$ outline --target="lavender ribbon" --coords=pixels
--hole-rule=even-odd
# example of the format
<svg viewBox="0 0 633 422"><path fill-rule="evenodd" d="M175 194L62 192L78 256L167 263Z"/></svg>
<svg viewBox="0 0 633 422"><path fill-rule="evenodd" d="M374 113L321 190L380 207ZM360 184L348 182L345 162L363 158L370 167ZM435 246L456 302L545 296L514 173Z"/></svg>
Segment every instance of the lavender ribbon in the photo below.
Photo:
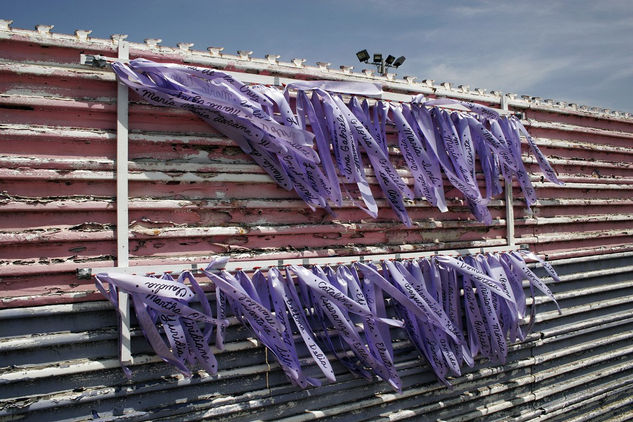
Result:
<svg viewBox="0 0 633 422"><path fill-rule="evenodd" d="M432 178L435 177L430 170L431 166L430 159L425 151L422 143L413 129L405 118L402 111L392 106L391 110L398 130L398 139L399 145L408 166L414 177L414 183L416 196L423 196L432 204L438 207L442 211L447 211L446 206L442 202L438 202L438 198Z"/></svg>
<svg viewBox="0 0 633 422"><path fill-rule="evenodd" d="M287 267L285 276L275 268L270 269L266 277L259 269L250 277L240 269L234 274L221 270L227 259L216 259L203 272L216 286L217 316L213 318L211 307L202 288L190 273L185 272L175 281L166 273L161 278L134 276L116 273L98 274L95 281L97 288L116 306L118 290L131 294L139 323L147 340L158 356L187 376L192 375L188 365L199 365L212 375L218 371L218 363L209 346L215 328L217 348L223 348L223 331L227 324L227 302L240 322L247 325L262 344L269 348L292 383L301 388L320 385L322 380L306 375L298 355L297 341L301 340L327 381L334 382L336 378L327 354L332 353L353 373L369 378L375 375L384 380L396 391L402 390L402 382L396 369L390 329L404 329L412 343L425 356L440 382L450 386L449 376L461 374L463 364L473 366L477 355L495 362L505 362L509 343L526 337L520 323L526 315L526 301L521 282L527 278L532 294L535 287L556 302L550 289L528 267L523 256L541 263L555 280L561 280L552 267L530 252L511 252L497 255L480 255L458 259L439 255L431 259L403 262L385 261L381 271L371 264L340 265L337 269L315 267L311 270L295 265ZM399 318L388 317L385 297L389 297ZM200 312L188 305L195 297L200 303ZM532 307L527 332L533 323L534 307Z"/></svg>
<svg viewBox="0 0 633 422"><path fill-rule="evenodd" d="M376 219L378 208L366 176L360 150L366 153L384 195L400 220L410 228L413 224L406 211L406 200L422 196L441 211L446 211L442 173L464 196L474 216L486 224L491 224L492 218L486 205L491 197L501 192L498 176L501 171L508 184L515 174L529 206L536 202L536 194L521 159L521 136L525 138L546 178L556 184L563 184L521 122L514 117L501 117L496 111L479 104L448 99L426 100L422 95L414 97L411 103L392 107L378 100L371 106L366 98L361 102L356 96L373 97L382 95L379 86L365 83L326 81L302 81L289 84L283 92L271 87L259 85L249 86L218 70L172 64L156 63L143 59L136 59L127 64L118 62L111 65L119 79L151 104L189 110L232 139L284 189L294 189L312 210L323 208L333 215L329 201L340 207L345 192L358 207ZM389 112L396 126L400 149L413 176L414 193L399 176L389 160L386 135ZM480 193L475 171L477 155L484 175L486 195ZM340 185L339 176L347 183L356 185L358 194L353 194ZM436 107L453 105L467 110L448 112ZM291 89L297 92L294 110L289 100ZM348 104L344 104L339 94L352 95ZM334 152L336 167L330 155L330 145ZM312 90L311 100L306 94ZM356 200L359 193L362 203Z"/></svg>
<svg viewBox="0 0 633 422"><path fill-rule="evenodd" d="M190 273L183 273L177 281L165 274L162 279L117 273L100 273L95 276L96 287L117 307L116 293L119 289L131 295L136 315L144 335L158 356L173 366L186 376L191 376L191 372L185 364L185 360L191 364L197 363L212 375L217 373L217 362L208 345L211 324L224 327L228 325L228 321L222 318L212 318L211 309L204 293ZM202 308L201 313L187 305L195 296L199 298ZM156 327L157 321L163 326L168 345ZM191 282L193 291L183 283L187 278ZM198 326L199 321L204 323L206 334ZM104 282L111 286L108 293L105 288ZM128 369L126 376L132 376Z"/></svg>

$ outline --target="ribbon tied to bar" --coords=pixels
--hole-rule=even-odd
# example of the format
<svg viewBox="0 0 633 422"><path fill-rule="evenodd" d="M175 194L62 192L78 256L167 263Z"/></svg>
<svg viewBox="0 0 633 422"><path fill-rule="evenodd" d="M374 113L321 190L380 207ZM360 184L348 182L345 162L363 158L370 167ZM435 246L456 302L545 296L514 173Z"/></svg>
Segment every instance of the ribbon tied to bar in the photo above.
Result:
<svg viewBox="0 0 633 422"><path fill-rule="evenodd" d="M157 355L186 376L192 376L191 367L199 366L210 375L218 374L218 362L212 350L223 351L226 331L230 324L240 323L248 327L253 337L270 351L289 380L301 389L337 381L330 359L335 358L353 374L369 379L380 378L397 391L402 391L402 382L397 369L402 332L427 361L440 382L450 386L450 376L460 376L464 365L472 367L477 359L486 359L494 363L505 363L510 343L525 339L533 325L535 316L535 288L544 294L561 311L551 290L526 263L525 258L536 261L554 281L561 282L552 266L531 252L511 252L458 257L439 255L428 258L350 264L331 267L290 265L283 268L258 269L248 275L243 269L232 273L224 270L227 258L215 258L201 273L212 284L202 284L191 272L184 272L176 279L165 273L161 277L139 276L113 272L96 274L96 287L118 308L118 291L130 294L141 331ZM306 359L313 361L323 377L306 373ZM532 298L529 302L523 286L525 280ZM215 316L211 308L215 301Z"/></svg>

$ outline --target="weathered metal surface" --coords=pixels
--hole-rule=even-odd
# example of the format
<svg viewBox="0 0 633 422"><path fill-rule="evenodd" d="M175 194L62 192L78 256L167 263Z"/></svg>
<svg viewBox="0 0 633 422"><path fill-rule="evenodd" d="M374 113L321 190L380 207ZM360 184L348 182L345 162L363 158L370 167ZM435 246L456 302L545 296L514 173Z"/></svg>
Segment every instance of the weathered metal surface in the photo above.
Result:
<svg viewBox="0 0 633 422"><path fill-rule="evenodd" d="M90 419L93 410L106 419L118 415L134 420L198 420L204 418L223 418L229 420L267 419L297 421L337 418L348 420L497 420L565 420L573 415L593 414L603 407L606 415L626 408L633 378L633 320L629 306L633 298L633 252L589 258L573 258L553 262L561 276L561 283L549 282L565 313L560 316L548 298L537 298L538 314L534 331L525 342L512 345L507 365L495 366L481 362L453 381L454 389L441 387L408 343L395 331L397 364L405 385L403 394L394 394L381 382L369 382L347 375L341 366L335 365L338 382L307 391L298 391L287 383L276 364L267 365L264 350L248 338L248 332L232 320L226 350L217 353L220 369L218 377L207 377L200 373L190 380L181 378L153 355L138 330L133 331L133 382L125 381L117 359L117 320L110 305L98 302L0 310L0 321L6 334L0 342L0 366L4 367L0 389L0 418L24 417L28 420L49 419ZM616 402L613 406L603 400Z"/></svg>
<svg viewBox="0 0 633 422"><path fill-rule="evenodd" d="M71 270L89 261L91 266L110 265L116 256L115 173L116 86L112 72L79 66L78 52L114 55L119 42L11 29L0 33L2 46L0 108L2 146L0 168L3 195L0 210L0 258L7 275L4 306L28 305L34 296L39 303L68 300L90 297L91 285L75 286ZM374 249L387 251L453 248L502 244L506 231L503 197L492 203L494 225L486 228L474 221L460 199L451 200L450 212L442 215L422 201L409 208L417 227L406 231L382 200L380 219L374 222L347 202L334 220L323 211L311 212L294 195L274 186L269 177L231 142L194 117L181 111L152 107L133 97L130 109L130 262L147 264L190 256L202 258L214 253L233 253L244 257L289 257L370 252ZM531 210L525 210L518 190L513 193L517 242L554 257L578 253L591 253L594 247L624 249L631 239L630 224L633 171L632 124L628 115L591 112L585 109L526 103L525 99L509 98L508 105L526 112L526 123L567 185L561 188L533 177L541 202ZM131 43L131 54L160 60L209 64L230 70L302 79L319 77L368 79L367 75L344 75L337 71L225 55L217 56L184 49ZM375 78L396 95L419 92L481 101L494 105L500 103L500 95L424 83L419 84ZM44 264L63 283L56 283L31 271L31 264ZM403 176L408 177L395 145L390 154ZM529 170L536 170L532 156L524 156ZM460 197L453 189L447 195Z"/></svg>
<svg viewBox="0 0 633 422"><path fill-rule="evenodd" d="M403 395L391 394L382 383L365 383L336 368L338 383L304 392L291 387L275 365L268 366L263 349L249 340L247 332L233 321L226 350L217 356L222 369L218 378L181 379L151 354L138 330L133 332L134 382L126 383L118 367L116 316L88 281L76 278L76 268L116 265L116 84L112 72L78 65L80 53L116 56L120 36L109 40L93 39L84 32L70 35L15 29L0 24L0 292L0 419L90 419L92 409L109 419L124 413L129 420L194 420L203 418L301 420L325 419L366 420L605 420L631 414L632 349L633 257L633 119L630 114L525 98L441 84L381 77L290 62L221 53L219 49L195 51L184 45L172 49L153 42L130 45L130 56L163 61L207 65L242 73L252 80L332 79L380 82L395 99L419 93L471 100L499 107L503 100L510 109L525 113L524 123L567 185L561 187L543 181L526 146L523 153L540 201L528 211L516 185L513 194L516 243L548 256L562 273L562 284L552 284L565 313L560 317L546 299L538 298L539 315L535 333L525 343L514 345L507 365L494 367L482 363L456 381L453 391L440 387L406 341L397 343L398 365L406 386ZM415 226L406 230L379 195L380 217L374 221L347 201L334 218L321 210L312 213L295 194L278 188L236 145L193 116L177 110L152 107L131 95L129 122L129 240L131 265L160 265L190 260L203 261L218 253L231 254L235 260L317 257L501 246L506 244L506 206L503 195L490 203L494 224L488 228L475 221L456 190L447 190L449 212L442 214L422 200L407 207ZM402 176L409 178L394 138L389 151ZM376 180L368 178L377 192Z"/></svg>

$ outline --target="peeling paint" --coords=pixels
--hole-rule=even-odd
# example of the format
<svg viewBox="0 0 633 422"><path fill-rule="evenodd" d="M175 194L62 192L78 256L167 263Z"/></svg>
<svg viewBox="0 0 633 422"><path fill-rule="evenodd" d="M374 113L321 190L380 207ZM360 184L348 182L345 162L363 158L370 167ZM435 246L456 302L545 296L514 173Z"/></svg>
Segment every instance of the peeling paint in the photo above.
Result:
<svg viewBox="0 0 633 422"><path fill-rule="evenodd" d="M295 194L283 191L232 142L185 113L151 107L137 98L132 100L130 120L130 213L131 251L134 262L154 262L229 253L239 257L288 256L371 253L504 244L505 221L503 197L490 202L494 223L489 229L469 219L469 211L455 190L447 192L449 212L441 215L422 199L407 204L415 226L410 231L399 225L387 203L379 196L380 218L372 221L347 200L337 211L336 220L323 211L311 212ZM70 279L58 284L68 286L74 283L71 267L113 262L115 207L114 193L115 99L116 85L112 71L79 66L77 52L83 50L113 56L119 38L102 40L88 36L88 30L69 35L12 29L0 29L3 46L0 70L7 77L0 104L4 106L0 128L0 268L18 276L37 267L42 275L47 265L64 270ZM583 252L616 250L632 245L629 221L633 215L633 117L509 95L508 105L516 110L526 110L526 122L567 185L561 188L532 176L540 201L528 212L517 190L514 203L519 244L529 244L540 252L563 255ZM383 84L390 100L405 99L413 92L467 99L495 106L500 100L500 93L449 84L384 77L338 70L323 64L316 66L283 61L220 53L220 48L198 51L183 43L180 48L163 46L156 40L144 44L130 43L133 54L159 60L232 68L248 79L266 81L272 73L288 80L317 78L374 80ZM403 178L412 181L398 156L394 132L389 128L390 155ZM535 171L534 159L525 149L523 155L529 171ZM8 225L21 215L27 226ZM377 183L372 171L368 171L370 185L377 190Z"/></svg>

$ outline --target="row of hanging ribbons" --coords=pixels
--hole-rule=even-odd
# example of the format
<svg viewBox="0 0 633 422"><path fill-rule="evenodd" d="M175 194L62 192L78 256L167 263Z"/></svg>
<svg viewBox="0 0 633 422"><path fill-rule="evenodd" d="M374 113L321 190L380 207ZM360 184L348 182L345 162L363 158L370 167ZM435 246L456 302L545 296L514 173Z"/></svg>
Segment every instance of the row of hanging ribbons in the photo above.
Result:
<svg viewBox="0 0 633 422"><path fill-rule="evenodd" d="M321 380L305 375L297 345L301 341L328 382L336 382L330 359L335 358L353 373L370 379L375 375L387 382L394 390L400 391L402 384L396 369L392 339L393 327L403 329L410 341L426 359L440 381L448 385L448 377L461 375L463 363L472 367L478 355L496 363L505 363L509 343L524 339L531 328L535 318L534 289L541 291L558 305L550 289L527 265L525 258L539 262L554 280L560 281L552 266L529 251L512 251L503 253L456 257L438 255L430 258L361 263L331 267L289 265L283 268L256 269L250 277L242 269L232 274L223 270L228 258L214 259L202 273L215 284L215 314L204 291L190 272L182 272L176 281L167 272L161 276L141 276L118 273L103 273L96 275L96 287L118 308L118 290L131 295L138 322L145 336L157 355L186 376L192 376L189 367L196 364L213 376L218 372L218 364L209 343L223 351L229 312L250 329L253 336L271 352L290 381L301 388L321 385ZM528 281L532 304L528 309L523 280ZM199 302L195 309L191 305L192 301ZM129 369L124 367L126 375L131 376Z"/></svg>
<svg viewBox="0 0 633 422"><path fill-rule="evenodd" d="M536 193L521 158L521 136L525 138L545 178L556 184L562 183L521 122L514 116L501 116L494 110L479 104L448 99L427 100L420 94L407 103L367 101L367 97L378 97L383 93L378 85L355 82L305 81L288 84L284 90L264 85L247 85L218 70L136 59L128 63L114 62L112 67L119 79L150 104L181 108L193 112L220 132L233 140L284 189L294 189L312 210L321 207L334 214L329 205L342 206L344 196L373 217L377 218L378 208L368 181L361 152L365 152L383 194L400 220L409 228L412 224L405 207L408 200L424 198L443 212L447 211L443 176L461 192L474 216L484 224L492 224L492 218L487 206L492 197L502 192L500 176L510 185L515 176L529 206L537 202ZM395 128L400 151L413 179L413 189L400 177L390 160L387 142L387 124ZM478 158L485 181L485 194L480 191L475 169ZM456 105L466 111L448 111L439 105ZM289 90L296 90L296 99L291 102ZM341 95L350 96L346 104Z"/></svg>

